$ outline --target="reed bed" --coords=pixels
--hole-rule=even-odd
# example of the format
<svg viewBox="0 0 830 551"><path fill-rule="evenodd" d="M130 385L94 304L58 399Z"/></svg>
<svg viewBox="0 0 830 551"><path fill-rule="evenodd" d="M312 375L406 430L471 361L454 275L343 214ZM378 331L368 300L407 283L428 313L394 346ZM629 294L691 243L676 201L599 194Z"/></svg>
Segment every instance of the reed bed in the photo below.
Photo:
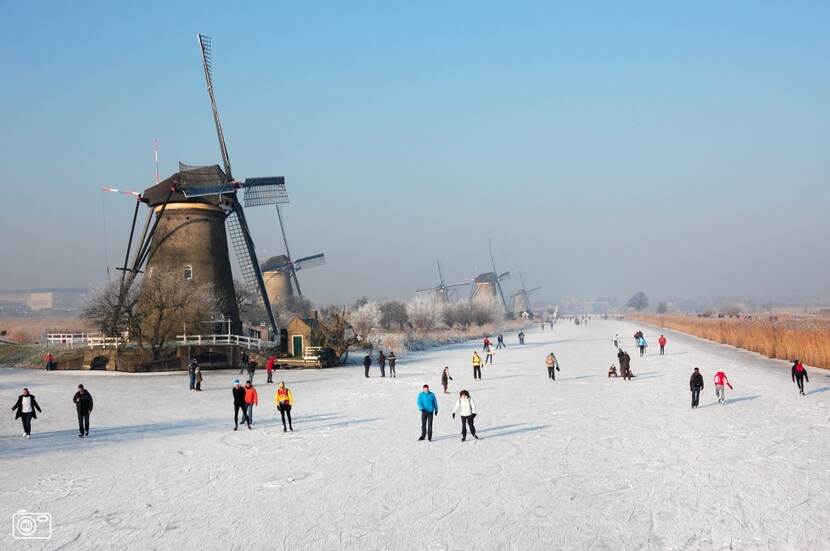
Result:
<svg viewBox="0 0 830 551"><path fill-rule="evenodd" d="M775 320L766 315L763 319L729 318L709 318L676 314L654 315L644 314L633 318L657 327L671 329L721 343L756 352L768 357L786 360L799 359L807 365L830 370L830 320L819 317L797 318L777 316Z"/></svg>

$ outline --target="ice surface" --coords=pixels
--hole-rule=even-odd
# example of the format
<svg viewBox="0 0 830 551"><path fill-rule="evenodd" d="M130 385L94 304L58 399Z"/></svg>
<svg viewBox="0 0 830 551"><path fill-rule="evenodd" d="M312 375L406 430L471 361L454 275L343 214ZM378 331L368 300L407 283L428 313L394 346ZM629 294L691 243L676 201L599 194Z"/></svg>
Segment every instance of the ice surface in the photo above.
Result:
<svg viewBox="0 0 830 551"><path fill-rule="evenodd" d="M131 375L106 373L0 370L0 402L11 408L22 385L30 387L44 410L27 442L8 408L0 426L0 516L9 528L0 528L0 549L323 549L327 550L400 549L827 549L830 532L830 375L811 368L807 396L798 396L786 363L670 332L666 357L659 357L655 345L642 360L633 346L634 323L594 320L585 327L561 322L553 331L529 330L523 347L511 333L480 381L473 381L469 358L474 344L448 346L398 360L398 379L363 378L362 367L276 372L295 391L295 433L284 434L262 371L256 374L261 401L255 412L255 429L233 432L231 385L238 372L206 372L203 393L189 392L186 374ZM467 387L477 404L480 441L460 442L460 421L450 418L456 395L441 395L440 372L446 364L452 373L451 393ZM53 517L54 537L41 545L11 540L11 515L19 509L49 512ZM420 442L416 396L424 382L431 385L441 401L434 442ZM78 439L72 395L82 381L95 399L90 438ZM607 366L617 362L611 340L618 332L632 357L633 381L606 378ZM735 388L724 407L716 404L711 380L716 368L725 369ZM694 365L702 368L706 383L699 410L691 410L687 380ZM556 383L546 379L545 355L555 351L562 368ZM647 341L656 345L657 332L646 328Z"/></svg>

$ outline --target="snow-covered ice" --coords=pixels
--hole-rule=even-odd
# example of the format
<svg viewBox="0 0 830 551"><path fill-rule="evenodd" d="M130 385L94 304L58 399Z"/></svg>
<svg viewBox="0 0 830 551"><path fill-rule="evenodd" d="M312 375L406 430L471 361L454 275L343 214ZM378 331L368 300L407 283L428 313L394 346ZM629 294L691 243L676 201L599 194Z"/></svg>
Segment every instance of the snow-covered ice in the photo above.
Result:
<svg viewBox="0 0 830 551"><path fill-rule="evenodd" d="M807 396L798 396L786 363L670 332L666 357L658 356L655 329L645 329L651 348L643 360L633 346L634 323L594 320L585 327L561 322L553 331L527 330L527 344L519 347L513 334L507 335L508 349L497 351L495 366L485 366L482 381L473 381L469 358L476 343L440 348L398 360L398 379L363 378L361 365L335 369L275 372L295 391L295 433L284 435L263 370L256 374L260 397L253 430L232 431L231 384L237 372L206 372L203 393L189 392L186 374L139 375L0 369L0 402L11 408L21 387L28 386L43 408L28 441L8 408L0 424L0 490L0 549L321 549L328 550L401 549L827 549L830 532L830 374L811 368ZM45 542L22 542L11 539L11 515L19 509L48 512L53 518L53 538ZM422 384L429 382L441 402L433 442L418 442L420 419L415 403ZM482 440L460 442L460 421L450 416L459 389L469 389L480 411L476 423ZM82 381L95 399L90 438L79 440L72 396ZM618 332L632 357L633 381L606 378L607 366L617 362L611 340ZM716 368L725 369L735 387L725 406L716 405L711 381ZM701 366L706 382L699 410L691 410L688 380L693 366ZM555 351L562 368L556 383L546 379L545 355ZM441 395L440 372L450 365L453 395Z"/></svg>

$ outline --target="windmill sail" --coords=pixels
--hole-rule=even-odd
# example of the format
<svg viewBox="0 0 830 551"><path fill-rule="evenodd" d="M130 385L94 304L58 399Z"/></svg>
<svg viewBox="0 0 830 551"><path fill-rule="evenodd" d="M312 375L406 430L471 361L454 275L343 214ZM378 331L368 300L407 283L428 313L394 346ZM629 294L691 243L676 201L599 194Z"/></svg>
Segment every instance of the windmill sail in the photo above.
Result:
<svg viewBox="0 0 830 551"><path fill-rule="evenodd" d="M201 52L207 88L209 95L222 157L225 169L225 173L228 180L232 180L232 175L229 157L221 124L219 113L215 99L213 86L212 63L212 57L211 38L200 34L197 34Z"/></svg>

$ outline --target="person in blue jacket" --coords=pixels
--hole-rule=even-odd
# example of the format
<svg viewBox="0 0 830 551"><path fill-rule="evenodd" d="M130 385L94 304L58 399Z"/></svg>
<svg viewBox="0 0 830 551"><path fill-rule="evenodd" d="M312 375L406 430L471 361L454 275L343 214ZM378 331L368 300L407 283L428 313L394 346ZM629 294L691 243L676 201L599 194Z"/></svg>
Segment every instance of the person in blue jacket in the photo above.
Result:
<svg viewBox="0 0 830 551"><path fill-rule="evenodd" d="M418 441L422 441L426 438L432 442L432 435L433 417L438 415L438 403L436 397L430 390L428 385L424 385L422 391L418 397L417 404L421 414L421 435Z"/></svg>

